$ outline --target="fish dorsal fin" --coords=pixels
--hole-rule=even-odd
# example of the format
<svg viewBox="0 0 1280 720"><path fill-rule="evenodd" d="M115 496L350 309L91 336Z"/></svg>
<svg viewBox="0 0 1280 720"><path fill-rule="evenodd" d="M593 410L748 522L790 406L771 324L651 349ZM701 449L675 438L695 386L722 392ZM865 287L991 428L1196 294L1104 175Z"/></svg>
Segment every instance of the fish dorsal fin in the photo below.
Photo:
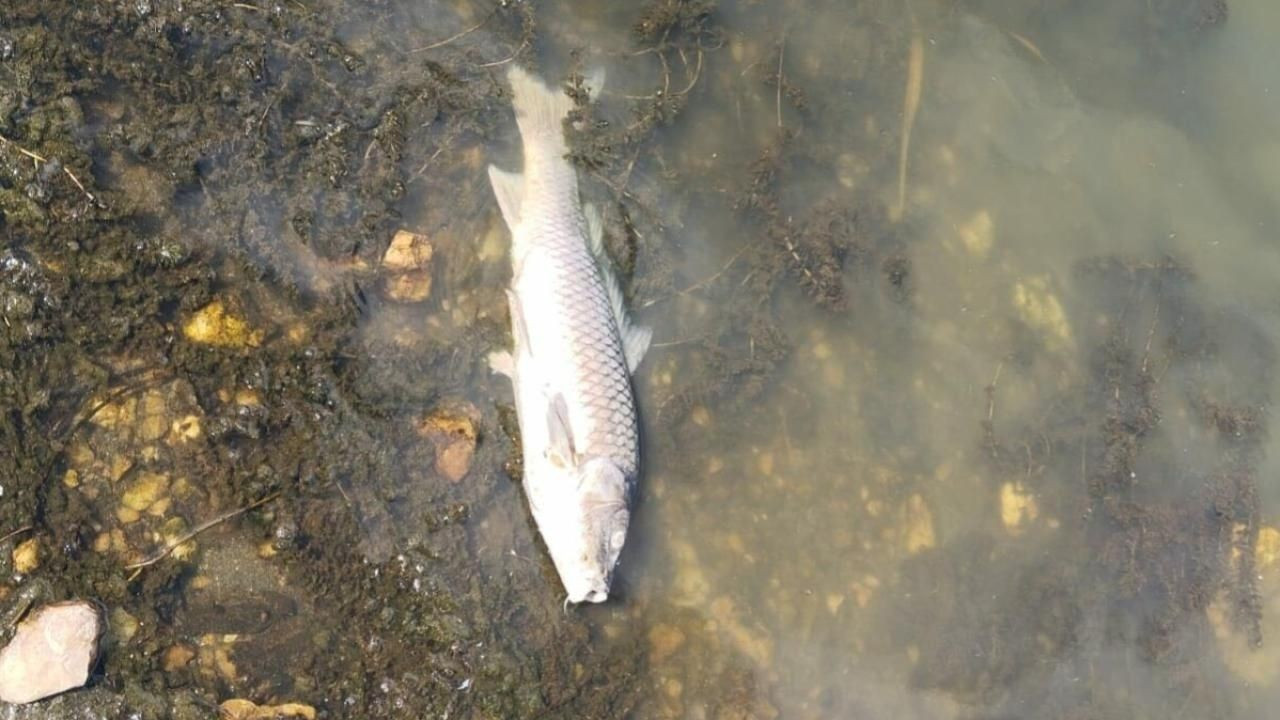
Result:
<svg viewBox="0 0 1280 720"><path fill-rule="evenodd" d="M596 261L621 338L629 373L634 373L642 360L651 342L652 333L651 328L632 324L625 307L624 297L618 280L603 245L603 223L599 209L594 205L589 203L584 205L583 212L587 230L589 247Z"/></svg>
<svg viewBox="0 0 1280 720"><path fill-rule="evenodd" d="M573 435L571 429L568 407L563 394L557 393L551 399L548 405L547 411L548 445L547 456L551 462L559 467L573 467L577 465L577 459Z"/></svg>
<svg viewBox="0 0 1280 720"><path fill-rule="evenodd" d="M490 164L488 171L492 187L502 215L509 229L513 230L519 225L524 182L524 178L521 173L502 170Z"/></svg>
<svg viewBox="0 0 1280 720"><path fill-rule="evenodd" d="M513 329L513 337L516 353L521 354L532 355L532 350L522 305L518 296L514 290L508 288L506 292Z"/></svg>
<svg viewBox="0 0 1280 720"><path fill-rule="evenodd" d="M632 325L627 322L619 325L623 343L624 352L629 372L634 373L643 359L651 343L652 337L652 329L647 326Z"/></svg>

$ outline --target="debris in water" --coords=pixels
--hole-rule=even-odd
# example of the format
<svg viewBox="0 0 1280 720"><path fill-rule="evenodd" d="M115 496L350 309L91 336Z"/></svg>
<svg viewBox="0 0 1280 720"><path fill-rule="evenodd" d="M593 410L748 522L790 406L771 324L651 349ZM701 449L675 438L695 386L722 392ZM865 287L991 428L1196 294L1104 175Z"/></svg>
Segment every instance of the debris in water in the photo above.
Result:
<svg viewBox="0 0 1280 720"><path fill-rule="evenodd" d="M87 681L97 657L98 642L102 629L101 617L96 607L89 602L75 601L45 606L19 624L12 640L0 653L0 701L17 704L29 703L83 686Z"/></svg>

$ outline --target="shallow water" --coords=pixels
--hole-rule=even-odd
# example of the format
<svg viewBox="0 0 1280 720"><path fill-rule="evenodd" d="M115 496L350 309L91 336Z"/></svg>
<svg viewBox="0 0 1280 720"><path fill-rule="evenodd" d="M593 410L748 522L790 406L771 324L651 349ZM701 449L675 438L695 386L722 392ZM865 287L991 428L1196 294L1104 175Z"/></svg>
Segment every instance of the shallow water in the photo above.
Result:
<svg viewBox="0 0 1280 720"><path fill-rule="evenodd" d="M98 183L139 203L141 180L160 188L131 233L188 236L207 272L154 310L176 328L218 296L266 333L214 356L191 337L155 347L122 333L110 371L83 399L88 428L51 462L72 500L30 502L47 553L65 512L85 514L98 562L44 561L64 594L96 594L136 636L112 635L99 684L136 706L140 685L159 698L142 716L180 717L177 687L208 704L232 697L311 703L332 717L515 716L682 718L1264 717L1280 696L1280 488L1268 415L1276 378L1280 89L1280 10L1265 0L1231 1L1229 17L1211 0L1108 2L730 2L648 35L639 8L599 2L501 6L389 0L324 15L244 3L234 9L278 34L236 119L252 137L202 145L193 177L157 180L112 93L82 98ZM640 504L610 603L560 611L561 590L517 488L502 470L511 453L508 384L487 374L483 354L505 343L505 233L482 170L487 162L513 167L519 142L496 82L513 55L557 77L575 64L608 70L595 128L581 137L584 194L605 208L609 249L626 266L635 314L655 328L655 344L636 378L647 438ZM425 233L435 245L434 287L426 304L387 302L375 265L396 227ZM119 568L191 526L272 491L284 495L140 575ZM472 427L479 443L467 476L454 483L431 461L446 422ZM900 214L896 212L911 46L923 61ZM194 418L196 443L187 442L168 416ZM171 646L193 656L170 668ZM331 27L333 46L307 39ZM142 456L117 472L111 457Z"/></svg>

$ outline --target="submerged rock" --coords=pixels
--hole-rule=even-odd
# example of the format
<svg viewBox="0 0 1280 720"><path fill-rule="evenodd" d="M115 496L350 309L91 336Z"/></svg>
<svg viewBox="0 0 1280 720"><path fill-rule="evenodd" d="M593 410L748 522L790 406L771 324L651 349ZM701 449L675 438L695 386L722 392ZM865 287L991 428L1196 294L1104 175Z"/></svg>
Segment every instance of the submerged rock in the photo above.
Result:
<svg viewBox="0 0 1280 720"><path fill-rule="evenodd" d="M0 701L17 704L28 703L83 686L87 682L98 654L98 641L102 633L102 618L96 607L83 600L43 606L19 624L12 640L0 653Z"/></svg>
<svg viewBox="0 0 1280 720"><path fill-rule="evenodd" d="M273 720L277 718L303 718L307 720L314 720L316 712L312 707L298 703L287 703L276 706L260 706L248 700L242 699L233 699L223 702L220 706L220 716L231 720Z"/></svg>
<svg viewBox="0 0 1280 720"><path fill-rule="evenodd" d="M427 236L400 229L395 235L383 258L383 268L387 271L386 284L387 295L394 300L402 302L422 302L430 297L432 286L432 267L433 247Z"/></svg>

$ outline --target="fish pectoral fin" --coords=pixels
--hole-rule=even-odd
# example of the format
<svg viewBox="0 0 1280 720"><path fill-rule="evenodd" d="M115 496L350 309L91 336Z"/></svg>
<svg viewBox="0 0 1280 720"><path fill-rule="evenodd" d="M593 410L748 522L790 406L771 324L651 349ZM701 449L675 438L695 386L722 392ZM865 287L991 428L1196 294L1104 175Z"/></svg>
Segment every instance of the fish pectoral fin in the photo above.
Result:
<svg viewBox="0 0 1280 720"><path fill-rule="evenodd" d="M574 467L577 463L575 445L570 423L568 408L563 394L557 393L550 401L547 410L548 442L548 459L561 467Z"/></svg>
<svg viewBox="0 0 1280 720"><path fill-rule="evenodd" d="M514 380L515 376L515 362L513 356L508 350L491 352L488 357L488 361L491 372L502 375Z"/></svg>
<svg viewBox="0 0 1280 720"><path fill-rule="evenodd" d="M488 169L489 178L502 215L506 224L510 230L514 230L519 224L524 184L524 179L521 173L502 170L491 164Z"/></svg>
<svg viewBox="0 0 1280 720"><path fill-rule="evenodd" d="M532 355L532 349L521 301L514 290L508 289L506 292L512 324L513 339L515 343L515 350L516 354Z"/></svg>
<svg viewBox="0 0 1280 720"><path fill-rule="evenodd" d="M603 244L603 218L599 209L594 203L586 203L583 207L583 215L586 225L590 250L600 263L608 263Z"/></svg>
<svg viewBox="0 0 1280 720"><path fill-rule="evenodd" d="M622 335L624 354L629 372L634 374L651 344L652 336L652 328L646 326L632 325L628 322L620 325L620 331Z"/></svg>

